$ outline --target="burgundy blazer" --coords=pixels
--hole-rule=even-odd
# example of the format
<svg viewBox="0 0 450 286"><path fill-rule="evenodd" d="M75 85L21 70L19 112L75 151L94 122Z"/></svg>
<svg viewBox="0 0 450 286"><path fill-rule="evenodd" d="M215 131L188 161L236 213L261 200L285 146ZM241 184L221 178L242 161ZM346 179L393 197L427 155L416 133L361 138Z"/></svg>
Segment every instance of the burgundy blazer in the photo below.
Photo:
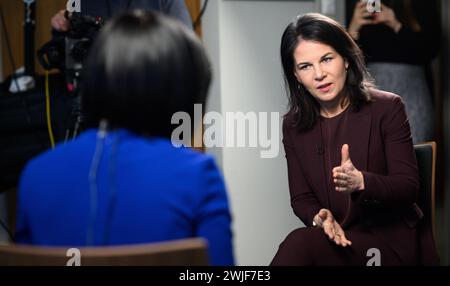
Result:
<svg viewBox="0 0 450 286"><path fill-rule="evenodd" d="M403 102L400 97L394 94L372 89L373 102L363 107L359 111L349 110L346 128L342 131L350 147L350 156L355 167L363 173L365 189L351 194L344 220L340 222L344 230L362 223L381 239L388 243L399 256L407 261L418 251L417 245L421 244L420 255L424 264L438 264L438 259L429 227L425 229L416 227L424 215L416 203L418 197L419 185L418 169L413 146L410 129ZM291 201L294 212L306 226L311 226L314 215L327 206L326 179L332 174L325 174L323 157L318 155L322 140L319 124L315 124L312 129L301 133L292 124L292 117L288 114L283 121L283 140L288 166L288 173Z"/></svg>

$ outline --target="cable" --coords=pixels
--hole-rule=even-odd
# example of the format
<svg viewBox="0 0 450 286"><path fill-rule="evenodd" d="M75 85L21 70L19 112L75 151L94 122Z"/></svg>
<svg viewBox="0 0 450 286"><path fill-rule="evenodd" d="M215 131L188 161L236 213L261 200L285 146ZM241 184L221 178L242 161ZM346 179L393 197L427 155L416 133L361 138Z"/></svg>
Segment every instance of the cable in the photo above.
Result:
<svg viewBox="0 0 450 286"><path fill-rule="evenodd" d="M14 241L13 235L11 231L5 223L0 219L0 226L5 230L9 237L11 242L15 242Z"/></svg>
<svg viewBox="0 0 450 286"><path fill-rule="evenodd" d="M193 25L195 30L200 24L201 22L201 20L206 10L209 0L205 0L202 8L197 18L194 22Z"/></svg>
<svg viewBox="0 0 450 286"><path fill-rule="evenodd" d="M45 87L46 107L46 111L47 127L49 135L51 146L52 149L54 149L55 145L51 121L51 116L50 107L51 109L50 102L49 82L49 72L47 71L45 71Z"/></svg>

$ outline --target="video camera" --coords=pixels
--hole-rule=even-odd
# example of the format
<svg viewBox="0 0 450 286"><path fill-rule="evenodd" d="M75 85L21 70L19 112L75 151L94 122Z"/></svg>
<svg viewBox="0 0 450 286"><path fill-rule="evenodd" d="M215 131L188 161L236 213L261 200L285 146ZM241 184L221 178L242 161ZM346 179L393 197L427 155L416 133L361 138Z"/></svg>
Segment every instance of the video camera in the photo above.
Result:
<svg viewBox="0 0 450 286"><path fill-rule="evenodd" d="M84 62L87 57L90 48L96 36L103 26L103 22L101 18L88 16L77 13L70 13L66 11L65 16L69 23L69 30L64 33L59 32L55 33L52 40L45 44L42 48L38 50L38 59L44 69L48 70L55 69L59 69L65 76L66 91L73 97L72 102L73 129L67 131L71 133L73 138L77 136L78 132L82 127L84 121L81 109L81 98L79 95L80 84L82 80L82 73Z"/></svg>
<svg viewBox="0 0 450 286"><path fill-rule="evenodd" d="M103 22L101 18L84 15L77 13L70 13L66 11L65 16L69 23L69 30L65 33L55 33L53 39L44 45L38 52L38 59L45 70L58 69L65 73L66 77L68 90L73 93L77 94L81 72L83 68L83 64L88 54L90 48L97 34L103 26Z"/></svg>

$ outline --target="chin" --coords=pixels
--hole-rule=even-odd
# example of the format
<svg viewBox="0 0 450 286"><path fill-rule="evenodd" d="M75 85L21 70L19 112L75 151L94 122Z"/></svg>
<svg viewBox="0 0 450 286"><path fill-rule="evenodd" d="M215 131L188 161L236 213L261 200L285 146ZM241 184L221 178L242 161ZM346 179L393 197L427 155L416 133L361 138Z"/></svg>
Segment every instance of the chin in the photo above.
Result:
<svg viewBox="0 0 450 286"><path fill-rule="evenodd" d="M316 94L316 98L321 101L326 102L331 102L337 99L337 94L334 92L332 92L328 94Z"/></svg>

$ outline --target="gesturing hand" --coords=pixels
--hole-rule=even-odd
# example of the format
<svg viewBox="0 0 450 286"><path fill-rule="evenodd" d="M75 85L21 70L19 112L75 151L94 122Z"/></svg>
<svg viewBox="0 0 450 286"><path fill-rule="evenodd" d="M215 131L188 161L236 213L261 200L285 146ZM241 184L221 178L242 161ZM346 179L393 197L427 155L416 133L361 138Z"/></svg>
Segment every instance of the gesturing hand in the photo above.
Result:
<svg viewBox="0 0 450 286"><path fill-rule="evenodd" d="M347 144L343 144L341 151L341 165L337 167L333 168L332 173L336 191L343 192L347 192L351 193L355 191L364 189L364 178L362 173L356 169L352 162L350 158L349 150L349 146Z"/></svg>
<svg viewBox="0 0 450 286"><path fill-rule="evenodd" d="M337 221L336 222L330 210L326 209L321 209L318 214L314 217L314 221L319 227L323 228L325 234L338 245L345 247L353 243L347 239L343 230Z"/></svg>
<svg viewBox="0 0 450 286"><path fill-rule="evenodd" d="M58 13L53 16L51 20L52 28L60 32L67 32L69 29L70 24L68 20L65 17L65 10L60 10Z"/></svg>
<svg viewBox="0 0 450 286"><path fill-rule="evenodd" d="M375 13L374 22L374 24L385 24L397 33L401 29L402 25L401 23L396 17L394 10L390 8L382 3L381 4L381 12L379 13Z"/></svg>
<svg viewBox="0 0 450 286"><path fill-rule="evenodd" d="M373 24L373 13L369 12L367 9L367 3L365 2L359 1L355 6L355 7L352 19L349 25L348 31L352 37L356 40L359 38L359 32L362 27L366 25Z"/></svg>

